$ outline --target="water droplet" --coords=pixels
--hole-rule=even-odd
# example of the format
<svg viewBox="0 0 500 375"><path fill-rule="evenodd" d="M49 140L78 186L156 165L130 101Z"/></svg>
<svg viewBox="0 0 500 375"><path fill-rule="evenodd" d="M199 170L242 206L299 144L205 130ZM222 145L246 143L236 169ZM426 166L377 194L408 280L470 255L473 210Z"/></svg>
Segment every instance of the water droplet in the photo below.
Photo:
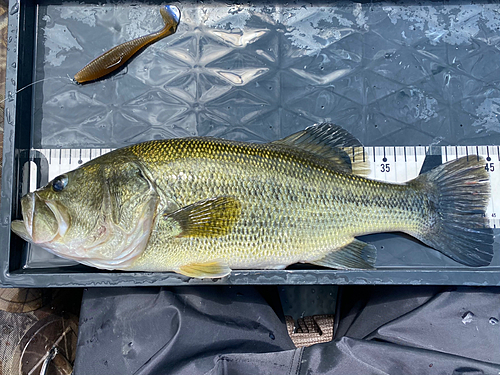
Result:
<svg viewBox="0 0 500 375"><path fill-rule="evenodd" d="M14 100L14 96L12 92L10 91L8 91L8 96L7 94L8 98L8 101L11 102Z"/></svg>
<svg viewBox="0 0 500 375"><path fill-rule="evenodd" d="M16 66L17 66L15 62L14 62L11 64L12 68L16 68Z"/></svg>
<svg viewBox="0 0 500 375"><path fill-rule="evenodd" d="M8 123L10 124L14 123L12 121L10 110L10 108L7 108L5 111L6 118Z"/></svg>
<svg viewBox="0 0 500 375"><path fill-rule="evenodd" d="M499 322L499 320L498 319L494 317L490 317L489 322L489 323L493 325L497 325Z"/></svg>
<svg viewBox="0 0 500 375"><path fill-rule="evenodd" d="M133 349L132 349L126 353L125 357L128 359L133 359L137 356L137 352Z"/></svg>
<svg viewBox="0 0 500 375"><path fill-rule="evenodd" d="M130 347L134 346L133 345L133 342L129 342L128 345Z"/></svg>
<svg viewBox="0 0 500 375"><path fill-rule="evenodd" d="M451 78L451 74L449 73L447 73L444 78L445 78L444 84L445 84L446 87L449 83Z"/></svg>
<svg viewBox="0 0 500 375"><path fill-rule="evenodd" d="M11 7L10 14L11 15L12 15L16 14L19 10L19 3L17 2Z"/></svg>
<svg viewBox="0 0 500 375"><path fill-rule="evenodd" d="M12 36L9 36L8 41L9 43L12 42L13 39Z"/></svg>
<svg viewBox="0 0 500 375"><path fill-rule="evenodd" d="M472 312L468 311L462 315L462 322L463 324L467 324L473 321L473 320L475 316Z"/></svg>
<svg viewBox="0 0 500 375"><path fill-rule="evenodd" d="M391 53L386 53L385 56L386 59L390 58L392 55Z"/></svg>
<svg viewBox="0 0 500 375"><path fill-rule="evenodd" d="M11 83L14 87L16 84L16 83L14 79L11 79Z"/></svg>
<svg viewBox="0 0 500 375"><path fill-rule="evenodd" d="M271 340L275 340L275 335L271 332L270 331L269 336Z"/></svg>

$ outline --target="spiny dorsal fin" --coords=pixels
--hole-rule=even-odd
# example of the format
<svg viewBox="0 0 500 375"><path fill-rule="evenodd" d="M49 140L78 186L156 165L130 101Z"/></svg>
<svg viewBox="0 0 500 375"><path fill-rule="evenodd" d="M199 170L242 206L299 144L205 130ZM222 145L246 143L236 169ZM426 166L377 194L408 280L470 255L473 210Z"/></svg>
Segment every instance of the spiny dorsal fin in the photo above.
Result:
<svg viewBox="0 0 500 375"><path fill-rule="evenodd" d="M178 236L181 237L216 237L225 235L229 233L239 218L241 213L241 204L238 199L231 197L224 196L200 201L184 207L172 213L165 213L163 218L175 220L180 226L182 231Z"/></svg>
<svg viewBox="0 0 500 375"><path fill-rule="evenodd" d="M177 272L186 276L197 278L218 278L226 276L232 271L224 262L218 261L210 261L203 263L193 263L179 267Z"/></svg>
<svg viewBox="0 0 500 375"><path fill-rule="evenodd" d="M309 263L321 266L338 269L374 269L377 253L376 249L373 245L354 239L351 243L340 249L334 250L322 258Z"/></svg>
<svg viewBox="0 0 500 375"><path fill-rule="evenodd" d="M345 173L352 173L361 176L367 176L370 172L367 161L363 161L363 154L362 145L358 139L342 128L336 125L329 123L323 123L309 127L302 131L293 134L280 140L272 142L273 144L284 145L302 150L329 160L335 167L335 169ZM353 148L348 154L343 148ZM354 162L349 158L352 155Z"/></svg>

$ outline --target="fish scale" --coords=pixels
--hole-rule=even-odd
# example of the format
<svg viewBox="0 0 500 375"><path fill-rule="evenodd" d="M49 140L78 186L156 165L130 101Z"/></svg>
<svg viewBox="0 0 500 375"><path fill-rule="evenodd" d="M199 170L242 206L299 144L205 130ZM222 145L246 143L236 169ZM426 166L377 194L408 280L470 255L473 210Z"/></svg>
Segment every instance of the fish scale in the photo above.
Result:
<svg viewBox="0 0 500 375"><path fill-rule="evenodd" d="M62 175L46 186L22 198L23 221L12 222L13 230L28 241L47 240L42 246L58 254L98 268L143 271L173 271L192 277L222 277L237 269L282 268L292 263L303 262L334 268L371 268L375 266L376 248L354 238L364 234L398 231L405 232L461 263L471 266L489 265L493 256L493 232L487 226L486 209L490 196L489 174L484 167L485 159L463 157L439 166L401 185L366 178L369 172L365 167L365 151L354 137L339 127L327 123L314 126L278 141L266 144L254 144L210 138L187 138L148 142L119 149L92 160L80 168ZM383 152L382 172L389 172L392 168Z"/></svg>
<svg viewBox="0 0 500 375"><path fill-rule="evenodd" d="M230 234L223 239L191 238L180 238L173 242L168 238L162 238L159 230L143 255L132 267L148 269L175 268L187 261L204 262L214 259L225 259L231 267L240 268L263 267L309 261L321 258L334 249L340 248L350 242L354 236L372 232L397 230L404 231L414 230L422 220L421 204L425 197L414 195L418 202L407 201L408 190L406 186L384 184L357 176L338 173L334 169L312 163L309 158L271 145L245 145L234 142L209 139L177 139L143 144L122 150L134 154L149 172L159 189L167 190L182 206L214 196L232 196L242 201L242 215ZM196 259L191 258L192 249L196 249ZM295 192L292 196L279 191Z"/></svg>

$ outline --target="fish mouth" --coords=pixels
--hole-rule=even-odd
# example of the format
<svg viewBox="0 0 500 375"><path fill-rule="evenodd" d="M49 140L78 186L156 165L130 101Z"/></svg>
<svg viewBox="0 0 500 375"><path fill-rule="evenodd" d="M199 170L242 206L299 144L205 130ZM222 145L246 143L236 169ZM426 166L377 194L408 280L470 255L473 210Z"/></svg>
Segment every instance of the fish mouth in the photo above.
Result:
<svg viewBox="0 0 500 375"><path fill-rule="evenodd" d="M39 244L51 242L65 234L69 227L70 221L65 209L57 203L43 200L35 191L24 196L21 200L21 207L23 220L16 220L11 223L11 227L12 231L27 241Z"/></svg>
<svg viewBox="0 0 500 375"><path fill-rule="evenodd" d="M11 230L17 235L26 241L31 242L33 242L32 237L28 229L25 224L24 220L14 220L11 224Z"/></svg>

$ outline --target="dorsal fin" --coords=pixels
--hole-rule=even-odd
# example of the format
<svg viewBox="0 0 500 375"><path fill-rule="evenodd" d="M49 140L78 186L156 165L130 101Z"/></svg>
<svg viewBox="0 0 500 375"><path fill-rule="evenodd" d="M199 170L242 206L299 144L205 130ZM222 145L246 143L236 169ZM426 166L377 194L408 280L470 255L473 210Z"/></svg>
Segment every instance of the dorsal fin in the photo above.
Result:
<svg viewBox="0 0 500 375"><path fill-rule="evenodd" d="M351 173L362 176L367 176L370 172L368 162L364 161L362 145L360 141L344 129L336 125L329 123L324 123L311 126L302 131L293 134L280 140L272 142L273 144L284 145L302 150L323 158L327 159L333 163L336 169L344 173ZM343 149L352 147L352 152L348 153ZM350 155L354 158L351 160Z"/></svg>

